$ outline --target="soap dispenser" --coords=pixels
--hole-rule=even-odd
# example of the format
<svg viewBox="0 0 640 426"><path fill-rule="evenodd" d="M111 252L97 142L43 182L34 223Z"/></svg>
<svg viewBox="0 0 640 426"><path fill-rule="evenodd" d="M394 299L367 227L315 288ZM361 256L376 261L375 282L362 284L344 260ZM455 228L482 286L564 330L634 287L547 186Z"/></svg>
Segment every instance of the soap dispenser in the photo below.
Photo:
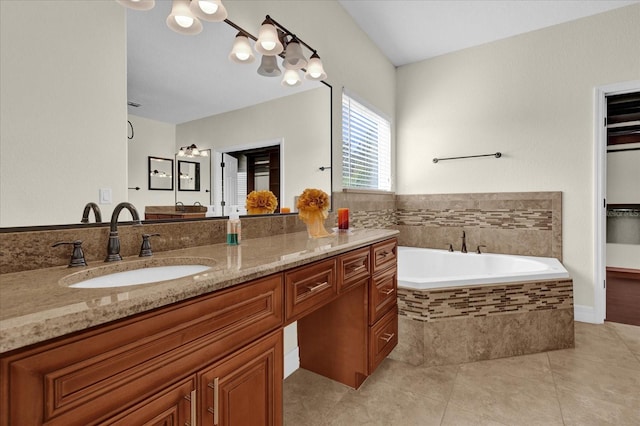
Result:
<svg viewBox="0 0 640 426"><path fill-rule="evenodd" d="M239 217L239 213L236 208L236 211L231 211L227 223L227 245L234 246L240 244L241 238L241 223Z"/></svg>

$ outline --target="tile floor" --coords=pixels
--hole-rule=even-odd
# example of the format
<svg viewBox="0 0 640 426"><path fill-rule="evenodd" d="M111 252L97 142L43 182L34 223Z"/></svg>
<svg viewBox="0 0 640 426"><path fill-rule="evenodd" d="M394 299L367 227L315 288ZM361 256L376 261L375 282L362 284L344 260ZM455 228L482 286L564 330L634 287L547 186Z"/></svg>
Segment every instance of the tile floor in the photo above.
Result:
<svg viewBox="0 0 640 426"><path fill-rule="evenodd" d="M284 381L284 426L349 425L385 426L434 425L462 426L467 425L584 425L640 425L640 327L613 323L599 325L575 323L576 348L522 356L439 367L417 367L387 358L359 390L355 390L300 368Z"/></svg>

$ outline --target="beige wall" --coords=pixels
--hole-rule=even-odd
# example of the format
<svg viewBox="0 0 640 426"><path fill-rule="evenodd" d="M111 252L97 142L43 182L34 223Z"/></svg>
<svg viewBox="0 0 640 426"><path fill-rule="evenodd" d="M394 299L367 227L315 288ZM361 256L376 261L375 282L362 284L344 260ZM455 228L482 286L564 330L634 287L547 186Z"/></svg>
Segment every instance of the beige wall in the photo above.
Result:
<svg viewBox="0 0 640 426"><path fill-rule="evenodd" d="M134 128L134 138L128 141L128 187L141 187L140 191L128 190L129 201L143 213L145 206L173 205L175 201L175 191L148 190L148 157L151 156L175 160L174 155L176 151L176 125L161 122L129 114L128 118ZM174 170L178 164L174 164Z"/></svg>
<svg viewBox="0 0 640 426"><path fill-rule="evenodd" d="M294 196L301 194L306 187L320 188L329 193L331 189L331 170L319 171L320 166L329 166L331 161L330 152L329 88L322 87L250 107L189 122L177 126L176 139L179 146L195 144L200 148L210 148L214 150L228 152L230 148L245 149L257 143L283 141L281 155L284 161L284 190L279 201L279 206L294 206Z"/></svg>
<svg viewBox="0 0 640 426"><path fill-rule="evenodd" d="M562 191L563 197L563 242L564 262L573 277L576 305L593 306L594 190L594 90L596 86L638 79L640 72L640 4L457 52L399 68L397 74L397 121L398 189L400 194L482 192ZM497 152L503 152L503 159L487 158L432 163L432 158Z"/></svg>
<svg viewBox="0 0 640 426"><path fill-rule="evenodd" d="M38 223L55 224L80 221L84 204L90 201L98 202L99 188L111 188L114 204L100 206L107 221L116 202L127 200L126 76L125 10L114 1L1 1L0 6L1 25L0 44L0 89L1 93L0 132L0 227L20 226Z"/></svg>

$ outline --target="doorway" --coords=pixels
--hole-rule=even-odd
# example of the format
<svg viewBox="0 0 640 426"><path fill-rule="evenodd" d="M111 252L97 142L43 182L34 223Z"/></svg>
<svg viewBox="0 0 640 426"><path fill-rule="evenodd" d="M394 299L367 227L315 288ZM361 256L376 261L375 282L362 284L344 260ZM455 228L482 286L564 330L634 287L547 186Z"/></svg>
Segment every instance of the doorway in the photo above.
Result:
<svg viewBox="0 0 640 426"><path fill-rule="evenodd" d="M629 230L628 226L640 226L640 215L635 214L640 208L640 194L636 180L637 166L625 166L625 162L637 162L634 156L640 156L640 81L634 81L596 88L596 113L595 174L596 202L595 233L594 309L592 322L601 324L604 320L620 322L639 321L637 310L640 294L640 242L630 241L636 237L635 231ZM618 219L636 217L630 222ZM620 235L624 235L623 240L618 241ZM625 230L619 231L622 223Z"/></svg>

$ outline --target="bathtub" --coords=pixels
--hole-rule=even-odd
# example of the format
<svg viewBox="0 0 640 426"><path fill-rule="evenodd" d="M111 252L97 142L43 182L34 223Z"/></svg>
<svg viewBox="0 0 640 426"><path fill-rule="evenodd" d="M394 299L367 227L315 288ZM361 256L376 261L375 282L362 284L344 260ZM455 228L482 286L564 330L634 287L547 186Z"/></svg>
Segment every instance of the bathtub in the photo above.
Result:
<svg viewBox="0 0 640 426"><path fill-rule="evenodd" d="M398 247L398 287L418 290L438 288L463 287L497 284L513 282L553 280L570 278L569 273L557 259L553 258L508 255L485 253L480 254L472 253L449 252L444 250L408 247Z"/></svg>

